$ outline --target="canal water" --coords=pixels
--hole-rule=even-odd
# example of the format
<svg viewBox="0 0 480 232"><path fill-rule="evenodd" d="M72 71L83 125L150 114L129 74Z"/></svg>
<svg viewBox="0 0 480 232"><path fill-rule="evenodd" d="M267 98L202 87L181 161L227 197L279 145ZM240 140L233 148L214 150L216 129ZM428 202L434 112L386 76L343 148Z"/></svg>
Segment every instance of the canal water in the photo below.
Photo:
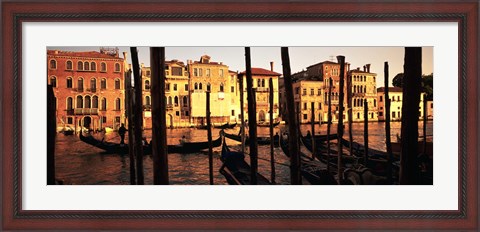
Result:
<svg viewBox="0 0 480 232"><path fill-rule="evenodd" d="M76 136L68 136L58 133L56 140L55 160L56 170L56 178L64 181L65 184L86 185L128 185L130 179L128 155L108 154L102 154L102 150L84 143ZM209 185L208 151L190 154L168 154L170 184L181 185ZM188 142L207 141L207 131L193 128L183 128L179 129L167 129L167 144L178 144L180 139L184 134ZM289 161L279 147L274 149L275 157L276 183L288 185L290 181ZM385 150L385 131L383 122L370 122L369 127L369 146L374 149ZM259 154L258 167L259 173L270 179L270 145L258 146ZM222 164L220 157L221 146L213 149L214 153L214 184L227 185L224 176L220 174L219 170ZM144 170L145 184L153 184L153 164L151 155L144 155ZM363 123L353 123L352 128L354 141L363 143ZM120 138L116 132L94 134L95 137L111 142L119 142ZM397 134L400 136L401 122L391 122L391 142L397 141ZM227 138L226 141L230 148L236 150L241 150L240 143ZM316 125L315 134L326 134L327 125ZM258 136L269 136L269 128L258 127ZM428 121L427 126L427 135L433 135L433 121ZM312 126L305 124L301 126L302 134L306 134ZM212 129L212 139L218 138L220 129ZM239 127L225 131L228 133L238 133ZM151 131L147 129L144 133L149 141L151 137ZM336 133L337 124L332 124L330 133ZM274 133L284 129L284 125L280 125L275 129ZM348 139L348 125L346 125L344 138ZM422 134L422 122L419 122L419 133ZM246 156L246 160L248 163L250 157Z"/></svg>

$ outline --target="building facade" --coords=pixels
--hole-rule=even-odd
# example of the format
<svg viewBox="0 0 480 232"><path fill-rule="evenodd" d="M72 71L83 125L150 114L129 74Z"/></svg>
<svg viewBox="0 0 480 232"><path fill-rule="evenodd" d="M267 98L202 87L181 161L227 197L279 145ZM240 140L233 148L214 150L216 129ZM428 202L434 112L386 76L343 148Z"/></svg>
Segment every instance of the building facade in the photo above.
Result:
<svg viewBox="0 0 480 232"><path fill-rule="evenodd" d="M256 118L258 123L262 123L269 122L270 115L269 104L269 81L272 77L273 87L273 115L274 121L280 121L279 98L278 80L281 74L273 71L273 62L270 62L271 66L270 70L265 69L261 68L251 68L253 82L253 86L255 94L256 102ZM244 104L242 108L245 113L244 116L246 121L248 118L248 97L246 79L246 71L244 71L239 74L239 79L243 81L244 101L243 99Z"/></svg>
<svg viewBox="0 0 480 232"><path fill-rule="evenodd" d="M363 71L359 68L352 70L348 71L348 77L352 82L351 86L352 96L351 100L352 112L352 121L364 121L364 101L367 100L368 104L368 121L378 121L377 98L376 77L376 73L370 73L370 64L365 64Z"/></svg>
<svg viewBox="0 0 480 232"><path fill-rule="evenodd" d="M314 106L315 122L318 122L324 120L324 98L323 96L324 92L323 87L323 83L319 79L313 78L307 79L299 79L293 83L294 95L294 100L300 123L307 123L311 122L312 116L312 107L311 105L313 102Z"/></svg>
<svg viewBox="0 0 480 232"><path fill-rule="evenodd" d="M117 49L100 48L100 52L93 51L83 52L75 52L52 50L47 50L47 72L48 84L52 85L54 90L56 105L57 126L74 128L79 131L82 126L93 130L101 130L107 127L117 129L125 120L125 112L124 101L125 97L124 88L124 59L120 58Z"/></svg>
<svg viewBox="0 0 480 232"><path fill-rule="evenodd" d="M400 121L402 117L402 113L403 95L402 88L396 87L389 87L389 96L391 104L390 105L390 121ZM385 87L381 87L377 89L378 113L378 120L383 121L385 120L385 115L386 111L385 106ZM433 119L433 101L427 101L427 119ZM420 96L419 113L419 119L423 119L424 116L423 111L423 105L424 95L423 92Z"/></svg>
<svg viewBox="0 0 480 232"><path fill-rule="evenodd" d="M212 62L211 57L207 55L203 55L199 61L188 61L189 86L190 94L190 98L192 103L190 107L191 113L190 119L192 124L196 126L201 125L206 125L206 93L210 92L210 116L212 124L222 124L228 122L236 121L239 112L232 103L237 104L236 98L238 98L236 91L236 75L229 71L228 66L223 64L222 62Z"/></svg>

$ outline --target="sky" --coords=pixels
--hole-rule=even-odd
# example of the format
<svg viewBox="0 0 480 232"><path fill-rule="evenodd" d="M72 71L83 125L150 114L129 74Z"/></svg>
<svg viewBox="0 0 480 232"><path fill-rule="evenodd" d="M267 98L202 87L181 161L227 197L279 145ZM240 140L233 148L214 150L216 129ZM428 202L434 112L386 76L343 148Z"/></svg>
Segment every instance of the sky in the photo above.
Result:
<svg viewBox="0 0 480 232"><path fill-rule="evenodd" d="M384 87L384 62L389 62L389 85L391 85L391 81L396 74L403 72L404 47L289 47L291 70L292 74L301 71L311 65L328 60L336 62L336 56L341 55L345 56L345 61L351 64L351 70L360 67L361 70L365 64L371 64L370 72L377 73L377 87ZM222 62L229 67L230 70L240 72L245 70L245 64L244 47L165 47L166 60L171 60L175 59L182 61L186 64L188 60L199 61L202 55L209 55L212 62ZM270 62L274 61L274 71L282 74L282 67L280 47L251 47L251 61L252 67L270 69ZM433 74L433 47L423 47L422 52L422 74ZM146 66L150 66L149 47L138 47L139 61ZM67 51L99 51L99 47L49 47L46 49L55 49ZM124 51L128 53L128 63L131 63L130 51L130 47L118 47L121 55Z"/></svg>

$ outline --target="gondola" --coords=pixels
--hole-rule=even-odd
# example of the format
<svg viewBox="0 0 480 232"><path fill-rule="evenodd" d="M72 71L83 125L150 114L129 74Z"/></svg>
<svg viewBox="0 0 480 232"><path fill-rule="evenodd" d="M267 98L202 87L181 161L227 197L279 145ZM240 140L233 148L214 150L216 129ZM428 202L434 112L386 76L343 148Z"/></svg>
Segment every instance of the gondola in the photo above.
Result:
<svg viewBox="0 0 480 232"><path fill-rule="evenodd" d="M227 121L227 123L220 125L214 125L214 128L223 129L232 129L237 125L236 121L234 124L229 124Z"/></svg>
<svg viewBox="0 0 480 232"><path fill-rule="evenodd" d="M84 142L100 149L104 150L104 153L113 154L128 154L128 144L124 144L122 145L117 143L107 142L97 139L92 136L83 136L83 133L80 133L80 139ZM201 150L208 149L209 145L207 140L207 142L186 142L182 145L168 145L168 153L183 153L183 154L200 152ZM143 154L151 154L152 152L151 144L149 145L143 145ZM222 144L221 135L217 139L212 141L212 147L218 147Z"/></svg>
<svg viewBox="0 0 480 232"><path fill-rule="evenodd" d="M229 148L224 139L223 140L222 150L221 157L221 161L224 163L220 169L220 173L225 176L227 182L231 185L247 185L251 184L251 168L249 164L245 160L245 155L240 152L232 151ZM257 185L268 185L271 183L265 177L258 173L257 174Z"/></svg>
<svg viewBox="0 0 480 232"><path fill-rule="evenodd" d="M310 184L315 185L336 185L337 183L333 175L326 170L326 164L316 160L309 160L305 154L300 151L299 150L301 158L301 174ZM281 138L280 143L282 150L287 157L291 157L290 156L288 145L288 140Z"/></svg>
<svg viewBox="0 0 480 232"><path fill-rule="evenodd" d="M257 144L260 145L270 145L270 137L257 137ZM225 132L224 131L224 136L228 138L236 141L241 142L241 135L229 134ZM274 146L277 147L278 147L279 143L279 138L278 136L274 136ZM245 138L245 144L247 144L249 143L249 139L247 138Z"/></svg>
<svg viewBox="0 0 480 232"><path fill-rule="evenodd" d="M262 127L270 127L270 123L266 122L264 123L257 123L257 126ZM279 122L274 122L273 125L273 127L275 127L279 125L281 123Z"/></svg>
<svg viewBox="0 0 480 232"><path fill-rule="evenodd" d="M317 158L318 159L323 162L326 162L327 158L327 154L328 154L326 145L325 144L326 139L327 141L326 135L315 135L316 147L315 151L316 150L315 154ZM300 133L302 144L311 152L313 152L311 138L303 136ZM338 151L333 148L336 146L331 146L330 151L330 163L336 165L337 155L338 157ZM359 158L354 156L350 156L343 154L343 160L349 164L351 164L356 163ZM337 134L334 134L330 135L330 140L333 140L338 138Z"/></svg>

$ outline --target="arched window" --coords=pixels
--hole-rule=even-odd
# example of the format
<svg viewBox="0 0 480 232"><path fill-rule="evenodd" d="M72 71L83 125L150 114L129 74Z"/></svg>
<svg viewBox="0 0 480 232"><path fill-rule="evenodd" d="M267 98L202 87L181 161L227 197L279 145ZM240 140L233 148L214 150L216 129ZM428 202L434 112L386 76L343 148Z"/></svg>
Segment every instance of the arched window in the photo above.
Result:
<svg viewBox="0 0 480 232"><path fill-rule="evenodd" d="M72 77L67 77L66 82L66 88L72 88L73 86L73 82Z"/></svg>
<svg viewBox="0 0 480 232"><path fill-rule="evenodd" d="M207 89L205 90L210 91L211 91L211 84L209 83L208 82L206 87Z"/></svg>
<svg viewBox="0 0 480 232"><path fill-rule="evenodd" d="M186 106L188 105L188 100L187 96L183 96L183 105Z"/></svg>
<svg viewBox="0 0 480 232"><path fill-rule="evenodd" d="M84 78L80 77L77 82L77 87L78 91L82 92L83 90L83 79Z"/></svg>
<svg viewBox="0 0 480 232"><path fill-rule="evenodd" d="M101 110L105 111L107 108L107 102L106 98L102 98L101 103Z"/></svg>
<svg viewBox="0 0 480 232"><path fill-rule="evenodd" d="M172 105L172 98L170 95L168 98L168 105Z"/></svg>
<svg viewBox="0 0 480 232"><path fill-rule="evenodd" d="M101 81L101 89L106 89L107 87L107 82L106 78L102 78Z"/></svg>
<svg viewBox="0 0 480 232"><path fill-rule="evenodd" d="M220 83L220 92L224 92L224 87L223 83Z"/></svg>
<svg viewBox="0 0 480 232"><path fill-rule="evenodd" d="M261 87L261 80L259 79L257 79L257 87Z"/></svg>
<svg viewBox="0 0 480 232"><path fill-rule="evenodd" d="M194 89L197 90L198 88L198 83L195 83L194 85Z"/></svg>
<svg viewBox="0 0 480 232"><path fill-rule="evenodd" d="M145 90L149 90L150 88L150 81L149 80L145 80Z"/></svg>
<svg viewBox="0 0 480 232"><path fill-rule="evenodd" d="M202 87L202 83L199 83L199 89L202 90L203 88Z"/></svg>
<svg viewBox="0 0 480 232"><path fill-rule="evenodd" d="M92 108L98 108L98 97L97 96L93 96L92 101Z"/></svg>
<svg viewBox="0 0 480 232"><path fill-rule="evenodd" d="M84 70L86 71L90 70L90 67L89 62L85 62L84 65Z"/></svg>
<svg viewBox="0 0 480 232"><path fill-rule="evenodd" d="M82 61L78 61L77 66L77 70L82 71L84 70L83 66L83 62Z"/></svg>
<svg viewBox="0 0 480 232"><path fill-rule="evenodd" d="M84 106L86 106L83 108L91 108L91 97L89 96L85 96L85 102Z"/></svg>
<svg viewBox="0 0 480 232"><path fill-rule="evenodd" d="M73 99L70 97L68 97L67 100L66 109L68 110L72 110L73 108Z"/></svg>
<svg viewBox="0 0 480 232"><path fill-rule="evenodd" d="M105 62L101 62L101 70L99 71L104 72L108 71L107 70L107 66Z"/></svg>
<svg viewBox="0 0 480 232"><path fill-rule="evenodd" d="M121 106L121 102L120 98L117 98L115 101L115 109L116 111L120 111Z"/></svg>
<svg viewBox="0 0 480 232"><path fill-rule="evenodd" d="M146 96L145 99L145 105L150 106L151 104L151 100L150 96Z"/></svg>
<svg viewBox="0 0 480 232"><path fill-rule="evenodd" d="M174 102L175 106L178 106L179 102L178 96L175 96L174 98Z"/></svg>
<svg viewBox="0 0 480 232"><path fill-rule="evenodd" d="M95 62L91 62L90 67L92 71L96 71L96 63Z"/></svg>
<svg viewBox="0 0 480 232"><path fill-rule="evenodd" d="M77 107L75 108L83 108L83 97L81 96L77 96L76 102L77 104L76 103Z"/></svg>
<svg viewBox="0 0 480 232"><path fill-rule="evenodd" d="M72 70L73 69L73 65L72 60L71 62L70 60L66 62L66 69L68 70Z"/></svg>
<svg viewBox="0 0 480 232"><path fill-rule="evenodd" d="M90 81L90 87L92 92L95 92L96 90L96 79L94 78L93 77Z"/></svg>
<svg viewBox="0 0 480 232"><path fill-rule="evenodd" d="M56 60L52 59L51 61L50 59L50 69L56 69L57 68L57 64Z"/></svg>
<svg viewBox="0 0 480 232"><path fill-rule="evenodd" d="M56 82L56 77L54 76L53 75L50 79L50 85L53 87L57 87Z"/></svg>
<svg viewBox="0 0 480 232"><path fill-rule="evenodd" d="M119 79L115 79L115 89L120 89L120 80Z"/></svg>
<svg viewBox="0 0 480 232"><path fill-rule="evenodd" d="M120 64L119 63L115 63L115 72L120 72Z"/></svg>
<svg viewBox="0 0 480 232"><path fill-rule="evenodd" d="M353 106L356 107L357 105L357 100L355 99L353 99Z"/></svg>

